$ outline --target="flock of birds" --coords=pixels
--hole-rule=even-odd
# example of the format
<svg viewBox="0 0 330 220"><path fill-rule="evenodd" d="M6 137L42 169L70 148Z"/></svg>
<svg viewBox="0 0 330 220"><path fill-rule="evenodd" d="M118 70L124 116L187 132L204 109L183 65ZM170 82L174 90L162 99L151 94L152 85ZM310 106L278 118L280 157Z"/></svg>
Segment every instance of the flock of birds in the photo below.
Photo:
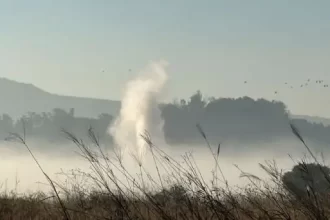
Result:
<svg viewBox="0 0 330 220"><path fill-rule="evenodd" d="M319 86L326 88L330 86L326 83L325 82L324 80L317 80L316 79L315 84L321 85ZM307 79L304 83L298 86L298 87L302 88L304 87L308 87L310 83L312 83L311 79ZM290 88L293 89L294 87L293 85L289 85L289 83L287 82L283 83ZM276 90L275 89L274 94L278 94L278 91ZM245 81L243 82L246 84L249 82Z"/></svg>
<svg viewBox="0 0 330 220"><path fill-rule="evenodd" d="M315 80L315 84L321 85L319 86L326 88L330 86L324 82L326 81L322 80ZM307 79L304 83L297 87L303 88L304 87L308 87L310 83L312 83L311 79ZM294 87L293 85L289 85L289 83L287 82L283 83L291 89L295 88ZM278 94L278 91L276 90L275 89L274 94ZM245 81L244 80L244 84L246 84L249 82ZM102 68L101 72L105 72L104 68L103 70ZM130 72L133 70L129 69L127 70Z"/></svg>

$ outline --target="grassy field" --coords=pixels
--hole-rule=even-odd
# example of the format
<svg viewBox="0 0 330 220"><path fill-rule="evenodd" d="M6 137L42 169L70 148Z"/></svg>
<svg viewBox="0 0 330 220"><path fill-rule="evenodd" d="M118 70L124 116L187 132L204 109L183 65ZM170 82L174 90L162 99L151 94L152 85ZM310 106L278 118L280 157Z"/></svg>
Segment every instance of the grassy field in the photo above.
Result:
<svg viewBox="0 0 330 220"><path fill-rule="evenodd" d="M213 177L211 183L207 183L195 162L192 154L187 153L183 158L183 163L175 160L153 144L147 133L141 136L147 143L158 175L155 179L147 172L139 158L134 157L140 169L140 173L137 178L126 169L122 162L122 154L118 151L114 152L115 157L110 157L102 148L93 130L89 129L89 137L93 144L89 147L72 134L65 132L68 138L75 143L82 156L91 166L91 172L86 172L79 170L65 173L67 180L65 184L58 183L53 180L45 173L22 136L13 133L8 140L21 142L29 152L49 183L50 193L35 193L28 195L19 195L14 192L2 193L0 197L0 219L115 219L178 219L192 220L217 219L231 220L240 219L298 219L302 220L307 219L323 220L330 218L330 201L327 193L319 193L312 186L308 189L308 193L298 194L290 189L282 181L283 173L277 167L275 161L259 165L268 174L269 178L265 180L241 170L241 177L249 179L249 185L243 188L228 186L219 164L220 156L220 144L214 153L202 129L198 127L201 135L210 151L210 156L214 161ZM295 127L291 126L294 135L302 142L302 146L308 150L313 161L321 170L321 165L305 143ZM120 173L123 178L119 178L115 173ZM300 164L305 165L303 159Z"/></svg>

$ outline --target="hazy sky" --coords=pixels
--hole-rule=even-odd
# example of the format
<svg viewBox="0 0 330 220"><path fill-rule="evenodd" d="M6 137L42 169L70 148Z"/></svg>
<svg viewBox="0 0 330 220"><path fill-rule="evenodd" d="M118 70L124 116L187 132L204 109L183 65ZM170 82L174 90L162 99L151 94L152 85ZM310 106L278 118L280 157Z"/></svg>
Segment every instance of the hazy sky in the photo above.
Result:
<svg viewBox="0 0 330 220"><path fill-rule="evenodd" d="M123 84L151 60L165 59L170 63L169 72L169 98L180 97L186 98L198 89L209 96L235 97L244 95L283 100L294 113L330 116L330 88L319 88L314 84L308 88L296 88L309 78L314 81L321 78L330 83L330 1L290 0L267 1L263 0L247 1L168 0L164 1L150 0L131 1L97 0L34 0L30 1L18 0L0 0L0 76L34 84L42 89L59 94L105 98L119 100ZM293 84L295 89L286 88L285 82ZM246 79L249 84L243 84ZM278 95L273 94L278 89Z"/></svg>

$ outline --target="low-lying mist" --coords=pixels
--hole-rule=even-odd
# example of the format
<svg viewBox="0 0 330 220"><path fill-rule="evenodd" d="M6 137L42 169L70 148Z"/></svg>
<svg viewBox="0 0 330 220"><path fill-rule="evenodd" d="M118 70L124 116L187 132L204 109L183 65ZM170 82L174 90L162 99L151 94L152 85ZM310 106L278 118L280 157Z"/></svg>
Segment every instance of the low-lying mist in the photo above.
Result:
<svg viewBox="0 0 330 220"><path fill-rule="evenodd" d="M287 171L292 168L294 162L289 154L294 158L298 159L303 157L306 152L303 145L293 137L292 140L279 140L273 143L258 143L246 145L235 141L222 143L220 148L219 163L225 177L230 185L241 185L247 183L246 179L240 177L240 171L233 165L237 165L245 172L251 173L263 178L267 176L257 163L263 163L267 160L275 160L279 168ZM24 192L40 190L49 192L50 188L47 181L23 145L18 143L6 142L1 142L0 147L0 170L1 174L0 181L3 189L12 190L18 190L18 192ZM55 181L65 183L66 176L58 173L64 172L66 173L73 169L79 169L87 172L91 172L91 167L87 160L79 154L80 151L74 143L60 146L35 140L31 140L26 142L47 174ZM154 144L182 165L184 161L184 155L191 153L196 164L207 183L210 183L215 163L214 159L206 144L202 146L198 145L161 146L155 142ZM138 162L130 153L123 155L123 164L128 171L134 176L140 176L140 171ZM151 175L153 179L158 179L154 161L148 147L142 163L142 168L146 170ZM104 146L108 154L110 159L115 160L114 148ZM167 174L159 164L161 174L164 178ZM212 146L213 152L217 153L217 146ZM42 146L47 146L46 150L40 150ZM323 152L326 159L328 152ZM309 143L312 149L314 143ZM241 149L239 152L235 149ZM91 146L92 149L97 147ZM116 175L120 176L120 172Z"/></svg>

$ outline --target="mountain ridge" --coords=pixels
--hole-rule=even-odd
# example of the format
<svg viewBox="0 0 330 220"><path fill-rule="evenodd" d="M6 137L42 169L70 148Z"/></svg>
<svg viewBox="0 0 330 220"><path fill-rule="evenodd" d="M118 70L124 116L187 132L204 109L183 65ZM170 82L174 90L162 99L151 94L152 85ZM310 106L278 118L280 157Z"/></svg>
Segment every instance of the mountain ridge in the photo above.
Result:
<svg viewBox="0 0 330 220"><path fill-rule="evenodd" d="M8 114L14 118L18 118L29 112L34 112L39 113L46 112L50 112L55 108L61 108L67 110L74 108L75 112L78 117L89 117L94 118L103 113L106 113L114 115L118 114L120 107L120 101L102 99L82 97L69 96L54 94L41 89L32 84L24 83L5 78L0 78L0 114Z"/></svg>

